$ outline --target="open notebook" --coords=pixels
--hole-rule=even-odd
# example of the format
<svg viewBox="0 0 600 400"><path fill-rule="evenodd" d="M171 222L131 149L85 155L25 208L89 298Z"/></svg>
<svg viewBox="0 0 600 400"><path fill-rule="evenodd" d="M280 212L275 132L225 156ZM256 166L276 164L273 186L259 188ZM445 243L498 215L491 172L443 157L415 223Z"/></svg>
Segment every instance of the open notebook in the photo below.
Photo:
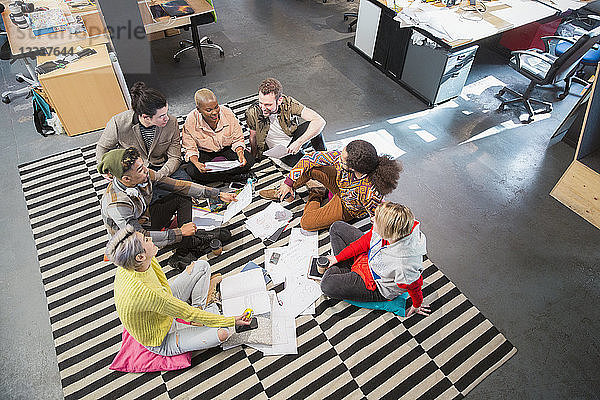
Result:
<svg viewBox="0 0 600 400"><path fill-rule="evenodd" d="M267 292L264 277L261 269L251 269L232 276L225 277L220 284L222 303L223 315L228 316L237 316L242 314L247 307L253 309L255 315L269 313L271 310L270 298Z"/></svg>

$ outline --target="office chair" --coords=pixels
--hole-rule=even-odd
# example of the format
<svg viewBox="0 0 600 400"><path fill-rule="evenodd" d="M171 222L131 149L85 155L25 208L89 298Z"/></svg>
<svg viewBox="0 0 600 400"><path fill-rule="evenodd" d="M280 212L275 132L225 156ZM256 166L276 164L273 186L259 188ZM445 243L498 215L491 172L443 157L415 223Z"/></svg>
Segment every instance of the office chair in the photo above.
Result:
<svg viewBox="0 0 600 400"><path fill-rule="evenodd" d="M560 101L568 95L570 87L572 81L581 82L579 78L574 77L577 66L587 53L600 39L600 26L582 36L569 47L565 52L558 56L538 49L522 50L511 52L510 66L531 81L523 95L507 87L502 88L497 95L502 101L497 110L503 110L506 105L514 103L523 103L529 115L525 123L531 122L534 115L552 111L552 103L529 97L536 85L545 85L554 84L562 80L566 81L564 91L557 96ZM501 98L507 92L516 98L509 100L505 100ZM543 105L544 109L534 110L531 103Z"/></svg>
<svg viewBox="0 0 600 400"><path fill-rule="evenodd" d="M201 39L199 38L198 27L200 25L216 22L216 17L214 13L209 13L192 16L190 19L191 24L182 28L185 30L191 29L192 40L181 40L179 43L181 49L174 54L173 58L175 62L180 62L180 56L183 52L196 48L203 75L206 75L204 57L203 59L202 48L211 48L218 49L221 57L224 57L224 51L222 47L214 43L206 36Z"/></svg>
<svg viewBox="0 0 600 400"><path fill-rule="evenodd" d="M23 74L16 74L16 80L20 83L26 83L25 87L15 90L3 92L1 95L3 103L8 104L11 102L11 97L25 94L29 96L31 94L31 90L35 87L39 87L40 85L35 72L34 68L28 58L34 59L39 52L32 52L16 55L18 56L12 55L10 49L8 41L4 43L0 52L0 58L4 60L10 60L10 65L21 58L24 62L25 66L31 77L31 78ZM5 8L3 4L0 4L0 15L4 10ZM0 35L7 36L6 31L0 31Z"/></svg>
<svg viewBox="0 0 600 400"><path fill-rule="evenodd" d="M348 32L352 32L352 28L356 25L358 18L358 13L356 12L347 12L343 14L344 20L344 21L348 21L349 18L355 18L349 22L348 25ZM347 2L350 2L355 0L347 0Z"/></svg>

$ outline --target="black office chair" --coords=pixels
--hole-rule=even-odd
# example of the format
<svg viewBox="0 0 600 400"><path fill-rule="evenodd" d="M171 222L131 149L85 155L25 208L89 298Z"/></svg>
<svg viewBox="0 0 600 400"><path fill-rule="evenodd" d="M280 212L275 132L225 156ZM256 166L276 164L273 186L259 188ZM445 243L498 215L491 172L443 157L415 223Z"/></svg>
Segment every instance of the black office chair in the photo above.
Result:
<svg viewBox="0 0 600 400"><path fill-rule="evenodd" d="M506 105L514 103L524 103L530 118L523 122L530 123L534 115L552 111L552 103L529 97L536 85L543 85L554 84L560 81L565 80L565 90L557 96L561 100L567 96L572 81L581 82L574 76L577 66L586 54L600 39L600 26L582 36L560 56L552 55L547 47L545 51L536 49L513 51L509 64L514 69L522 75L531 80L529 85L523 95L507 87L502 88L497 95L502 101L498 110L502 110ZM505 100L501 98L506 92L516 97L510 100ZM534 110L531 103L543 105L544 109Z"/></svg>
<svg viewBox="0 0 600 400"><path fill-rule="evenodd" d="M355 18L349 22L348 25L348 32L352 32L353 27L356 25L358 18L358 13L356 12L347 12L343 14L344 20L344 21L348 21L349 18ZM347 2L350 2L354 0L352 0L347 0Z"/></svg>
<svg viewBox="0 0 600 400"><path fill-rule="evenodd" d="M213 48L219 50L220 57L224 57L224 51L222 47L214 43L206 36L199 38L198 27L200 25L216 22L216 16L212 13L208 13L192 16L190 19L191 24L182 28L185 30L191 29L192 40L181 40L179 43L181 49L174 54L173 58L175 62L180 62L180 56L183 52L196 48L203 75L206 75L205 64L201 48Z"/></svg>

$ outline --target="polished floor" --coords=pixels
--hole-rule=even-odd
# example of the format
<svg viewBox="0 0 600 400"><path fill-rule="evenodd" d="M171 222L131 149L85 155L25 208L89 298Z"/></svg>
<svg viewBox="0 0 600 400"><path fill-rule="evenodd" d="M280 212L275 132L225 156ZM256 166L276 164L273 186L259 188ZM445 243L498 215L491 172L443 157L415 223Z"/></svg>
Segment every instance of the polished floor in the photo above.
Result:
<svg viewBox="0 0 600 400"><path fill-rule="evenodd" d="M339 0L247 0L229 1L215 0L219 21L202 29L225 49L225 58L206 50L207 75L202 77L193 53L186 54L178 65L169 60L180 39L176 37L153 42L154 74L143 78L166 92L173 114L186 114L193 106L193 92L200 87L210 87L223 102L254 93L259 82L270 75L283 82L284 91L319 112L328 121L324 133L327 141L375 130L386 130L405 153L400 157L405 167L397 189L389 198L410 206L421 221L428 240L428 255L518 349L516 355L469 393L468 399L600 399L600 343L597 333L600 329L600 231L548 195L572 159L574 150L562 142L550 145L550 137L577 99L581 87L575 84L570 97L557 103L551 116L523 126L518 123L519 112L495 112L499 102L493 95L499 88L492 77L520 90L528 83L505 65L505 61L493 52L481 48L468 82L472 91L449 105L429 110L417 99L390 80L348 48L346 42L352 39L342 19L343 12L357 7L356 3ZM0 107L0 155L5 166L0 172L2 191L0 222L5 228L0 247L0 296L2 300L0 332L0 397L10 399L61 399L62 393L41 277L16 165L98 140L97 132L70 138L65 136L40 137L33 128L31 100L19 99ZM3 88L17 86L13 76L20 66L1 62L0 71ZM538 89L539 95L551 100L557 89ZM427 142L416 132L425 130L436 139Z"/></svg>

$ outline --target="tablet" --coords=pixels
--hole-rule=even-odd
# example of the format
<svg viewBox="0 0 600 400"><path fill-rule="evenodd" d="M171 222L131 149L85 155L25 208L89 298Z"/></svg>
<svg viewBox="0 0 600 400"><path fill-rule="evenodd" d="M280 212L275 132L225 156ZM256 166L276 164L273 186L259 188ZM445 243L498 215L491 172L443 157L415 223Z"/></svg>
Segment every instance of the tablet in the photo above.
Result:
<svg viewBox="0 0 600 400"><path fill-rule="evenodd" d="M323 275L318 272L317 267L317 261L319 257L312 257L311 260L310 265L307 276L309 278L320 281L322 279Z"/></svg>

